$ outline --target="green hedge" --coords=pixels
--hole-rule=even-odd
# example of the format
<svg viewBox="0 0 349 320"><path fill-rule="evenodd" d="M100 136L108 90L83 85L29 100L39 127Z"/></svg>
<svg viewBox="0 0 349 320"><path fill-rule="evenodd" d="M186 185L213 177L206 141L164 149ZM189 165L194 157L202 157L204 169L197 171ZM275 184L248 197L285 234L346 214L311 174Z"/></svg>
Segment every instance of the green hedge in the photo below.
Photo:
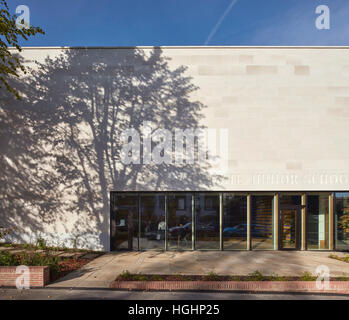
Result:
<svg viewBox="0 0 349 320"><path fill-rule="evenodd" d="M7 251L2 251L0 254L0 266L17 266L21 265L32 266L48 266L51 272L59 271L59 257L53 256L47 254L33 253L29 253L31 254L25 252L17 254L14 254Z"/></svg>

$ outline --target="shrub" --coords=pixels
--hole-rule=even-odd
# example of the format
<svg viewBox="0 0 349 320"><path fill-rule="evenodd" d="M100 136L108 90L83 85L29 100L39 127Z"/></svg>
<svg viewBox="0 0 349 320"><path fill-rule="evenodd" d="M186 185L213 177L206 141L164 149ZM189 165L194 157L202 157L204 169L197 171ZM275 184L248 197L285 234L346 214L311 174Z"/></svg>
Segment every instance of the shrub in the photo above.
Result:
<svg viewBox="0 0 349 320"><path fill-rule="evenodd" d="M19 265L19 264L18 260L17 260L15 255L10 253L6 251L2 251L1 253L0 251L0 266L15 266Z"/></svg>
<svg viewBox="0 0 349 320"><path fill-rule="evenodd" d="M153 281L163 281L164 279L162 276L158 275L153 275L152 278Z"/></svg>
<svg viewBox="0 0 349 320"><path fill-rule="evenodd" d="M121 280L131 280L132 276L130 272L127 270L124 271L117 277Z"/></svg>
<svg viewBox="0 0 349 320"><path fill-rule="evenodd" d="M287 279L287 277L279 276L278 274L274 273L273 273L270 278L271 281L286 281Z"/></svg>
<svg viewBox="0 0 349 320"><path fill-rule="evenodd" d="M20 265L33 266L48 266L51 273L59 271L59 258L55 256L51 256L46 254L41 254L37 253L31 254L25 252L20 254L13 254L4 250L3 252L0 252L0 266L16 266Z"/></svg>
<svg viewBox="0 0 349 320"><path fill-rule="evenodd" d="M46 242L45 239L44 239L40 237L37 239L36 246L39 250L46 250L47 248Z"/></svg>
<svg viewBox="0 0 349 320"><path fill-rule="evenodd" d="M265 280L265 278L262 274L262 273L257 270L255 271L254 272L249 274L248 276L249 276L251 281L261 281Z"/></svg>
<svg viewBox="0 0 349 320"><path fill-rule="evenodd" d="M148 279L149 278L145 275L139 274L137 274L133 276L133 280L138 281L147 281Z"/></svg>
<svg viewBox="0 0 349 320"><path fill-rule="evenodd" d="M218 281L219 279L219 275L215 273L212 271L210 272L203 278L207 281Z"/></svg>
<svg viewBox="0 0 349 320"><path fill-rule="evenodd" d="M343 277L345 276L341 277L337 277L336 280L339 281L349 281L349 278L347 277Z"/></svg>
<svg viewBox="0 0 349 320"><path fill-rule="evenodd" d="M301 277L301 280L304 281L315 281L316 279L315 275L314 277L310 272L305 271Z"/></svg>

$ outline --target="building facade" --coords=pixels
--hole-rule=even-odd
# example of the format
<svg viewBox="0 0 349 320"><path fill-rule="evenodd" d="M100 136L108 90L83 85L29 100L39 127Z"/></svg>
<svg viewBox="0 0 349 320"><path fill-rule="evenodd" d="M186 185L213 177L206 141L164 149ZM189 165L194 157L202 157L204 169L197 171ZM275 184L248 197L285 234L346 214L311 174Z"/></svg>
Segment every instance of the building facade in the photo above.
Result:
<svg viewBox="0 0 349 320"><path fill-rule="evenodd" d="M21 53L23 64L32 70L11 81L23 98L19 101L3 91L0 101L2 127L1 170L2 197L0 218L2 226L14 229L8 240L22 242L33 242L42 237L51 245L74 246L99 250L326 250L349 250L349 151L347 147L349 134L349 49L344 47L136 47L132 48L25 48Z"/></svg>

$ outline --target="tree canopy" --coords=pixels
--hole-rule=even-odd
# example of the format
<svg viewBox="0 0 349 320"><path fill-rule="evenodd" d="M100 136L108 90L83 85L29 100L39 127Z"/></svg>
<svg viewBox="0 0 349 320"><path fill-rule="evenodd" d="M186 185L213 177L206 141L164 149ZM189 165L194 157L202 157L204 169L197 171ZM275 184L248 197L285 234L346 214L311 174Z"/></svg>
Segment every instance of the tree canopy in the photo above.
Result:
<svg viewBox="0 0 349 320"><path fill-rule="evenodd" d="M20 39L28 40L29 37L38 33L43 34L45 33L40 27L28 26L28 28L18 28L16 24L17 15L9 13L9 8L5 0L0 0L0 88L1 90L5 88L19 99L20 98L18 92L9 84L8 77L14 76L18 78L20 70L25 73L26 69L21 63L20 57L15 53L17 52L9 49L9 47L15 47L20 53L21 49L19 43ZM21 23L24 23L23 19Z"/></svg>

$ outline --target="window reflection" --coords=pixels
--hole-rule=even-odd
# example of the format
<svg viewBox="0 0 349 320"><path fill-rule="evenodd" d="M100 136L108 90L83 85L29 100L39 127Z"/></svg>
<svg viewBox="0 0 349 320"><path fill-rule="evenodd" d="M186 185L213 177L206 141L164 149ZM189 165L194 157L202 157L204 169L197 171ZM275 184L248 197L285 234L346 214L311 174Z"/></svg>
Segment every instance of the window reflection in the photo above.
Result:
<svg viewBox="0 0 349 320"><path fill-rule="evenodd" d="M114 229L115 235L112 247L118 250L124 249L131 250L138 250L138 199L137 195L115 195L112 198L111 207L112 213L114 217L114 223L111 225Z"/></svg>
<svg viewBox="0 0 349 320"><path fill-rule="evenodd" d="M153 249L160 249L164 250L165 241L165 232L166 228L165 215L165 196L161 194L155 195L140 195L140 222L141 226L140 239L140 250Z"/></svg>
<svg viewBox="0 0 349 320"><path fill-rule="evenodd" d="M168 196L168 249L185 250L192 249L192 194L173 194Z"/></svg>
<svg viewBox="0 0 349 320"><path fill-rule="evenodd" d="M335 198L335 207L336 225L335 223L336 229L336 249L341 250L349 250L349 193L336 193Z"/></svg>
<svg viewBox="0 0 349 320"><path fill-rule="evenodd" d="M259 250L274 249L273 240L273 195L258 195L251 197L251 221L252 219L251 227L252 245L252 249Z"/></svg>
<svg viewBox="0 0 349 320"><path fill-rule="evenodd" d="M219 219L219 194L200 194L195 196L195 210L196 214L195 227L195 247L198 249L213 249L220 250Z"/></svg>
<svg viewBox="0 0 349 320"><path fill-rule="evenodd" d="M236 249L243 250L247 249L247 197L244 195L224 194L223 201L223 242L224 248L229 250Z"/></svg>
<svg viewBox="0 0 349 320"><path fill-rule="evenodd" d="M307 238L307 249L313 249L311 250L322 249L329 249L329 194L313 194L311 195L307 195L307 232L306 230Z"/></svg>
<svg viewBox="0 0 349 320"><path fill-rule="evenodd" d="M222 193L222 225L220 229L220 199L219 193L171 192L166 193L111 193L111 250L125 249L130 250L165 249L167 235L167 249L172 250L210 249L219 250L221 239L224 250L246 250L248 246L247 239L247 195L227 192ZM307 250L329 250L330 238L329 192L324 192L317 193L311 192L306 193L306 233L301 235L301 196L296 194L280 192L278 205L279 249L299 249L301 236L305 236ZM253 250L267 250L274 249L274 195L254 193L251 197L251 246ZM334 206L334 235L336 250L349 250L349 193L335 193Z"/></svg>
<svg viewBox="0 0 349 320"><path fill-rule="evenodd" d="M300 249L301 243L301 206L301 196L296 194L292 194L280 193L279 196L279 241L280 249Z"/></svg>

